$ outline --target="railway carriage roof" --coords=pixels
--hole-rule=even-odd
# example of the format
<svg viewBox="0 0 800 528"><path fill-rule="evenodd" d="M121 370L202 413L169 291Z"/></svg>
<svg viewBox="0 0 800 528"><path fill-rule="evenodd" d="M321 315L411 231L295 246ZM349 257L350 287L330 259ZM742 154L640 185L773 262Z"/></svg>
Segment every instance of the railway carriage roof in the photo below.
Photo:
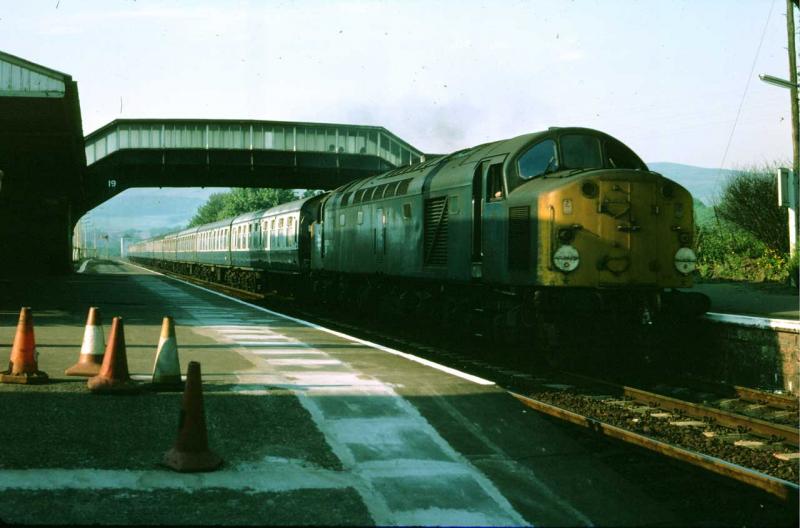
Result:
<svg viewBox="0 0 800 528"><path fill-rule="evenodd" d="M231 222L231 218L228 218L199 226L198 227L198 231L204 232L215 229L221 228L225 228L229 226Z"/></svg>
<svg viewBox="0 0 800 528"><path fill-rule="evenodd" d="M284 203L268 209L263 209L253 212L243 213L227 221L236 224L257 220L258 220L266 216L271 216L299 211L306 203L314 197L309 197Z"/></svg>
<svg viewBox="0 0 800 528"><path fill-rule="evenodd" d="M197 227L193 227L185 229L175 234L179 237L189 235L196 233L200 228L199 226Z"/></svg>
<svg viewBox="0 0 800 528"><path fill-rule="evenodd" d="M262 212L268 213L271 215L276 214L280 214L297 211L301 209L308 201L315 197L310 197L280 204Z"/></svg>
<svg viewBox="0 0 800 528"><path fill-rule="evenodd" d="M232 218L228 218L226 221L232 225L250 222L258 220L267 212L271 209L262 209L256 211L244 213L236 216Z"/></svg>

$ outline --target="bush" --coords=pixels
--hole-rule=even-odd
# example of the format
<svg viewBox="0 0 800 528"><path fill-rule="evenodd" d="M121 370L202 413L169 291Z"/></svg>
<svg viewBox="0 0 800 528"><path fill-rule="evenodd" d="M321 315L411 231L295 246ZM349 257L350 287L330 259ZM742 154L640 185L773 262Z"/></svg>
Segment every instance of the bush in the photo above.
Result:
<svg viewBox="0 0 800 528"><path fill-rule="evenodd" d="M777 187L775 177L776 166L766 165L760 168L750 168L737 171L725 182L719 203L715 208L717 216L751 235L771 249L780 253L788 253L788 222L786 210L777 205Z"/></svg>
<svg viewBox="0 0 800 528"><path fill-rule="evenodd" d="M800 251L796 250L792 256L789 261L788 268L789 266L789 282L792 287L797 288L800 283Z"/></svg>
<svg viewBox="0 0 800 528"><path fill-rule="evenodd" d="M722 279L761 282L787 282L793 274L797 275L797 255L792 262L787 254L774 250L748 232L723 220L715 224L709 224L697 228L697 238L698 272L703 279ZM795 271L791 271L794 261Z"/></svg>

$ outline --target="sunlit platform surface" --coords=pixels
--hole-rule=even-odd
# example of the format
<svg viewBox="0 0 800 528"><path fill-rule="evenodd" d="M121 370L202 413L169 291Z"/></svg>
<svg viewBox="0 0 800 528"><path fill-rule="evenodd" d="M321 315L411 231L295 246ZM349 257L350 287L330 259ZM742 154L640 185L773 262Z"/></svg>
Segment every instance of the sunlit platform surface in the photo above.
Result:
<svg viewBox="0 0 800 528"><path fill-rule="evenodd" d="M0 285L0 353L9 353L20 306L32 306L40 369L49 373L53 383L36 386L0 385L3 419L0 461L0 519L8 523L197 524L496 525L682 525L720 523L768 524L796 520L796 514L762 496L743 501L741 486L614 443L534 413L491 382L410 359L372 344L253 306L122 263L95 260L72 276L9 281ZM100 306L107 336L111 316L123 316L129 367L134 379L146 384L151 373L163 315L174 316L182 370L191 361L201 362L209 446L226 461L218 472L178 475L158 464L177 436L181 394L149 392L128 396L99 396L88 393L85 378L69 378L62 373L77 360L88 306ZM676 478L684 478L683 489L666 493Z"/></svg>

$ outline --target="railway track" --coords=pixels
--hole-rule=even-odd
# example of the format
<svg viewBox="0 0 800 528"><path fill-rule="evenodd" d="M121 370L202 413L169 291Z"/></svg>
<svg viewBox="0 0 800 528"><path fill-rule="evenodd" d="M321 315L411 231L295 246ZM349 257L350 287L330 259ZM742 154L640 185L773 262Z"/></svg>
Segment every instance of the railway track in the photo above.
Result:
<svg viewBox="0 0 800 528"><path fill-rule="evenodd" d="M165 274L271 307L322 325L395 348L411 349L415 354L492 380L526 405L547 415L588 428L600 434L633 444L751 485L784 499L798 496L798 426L746 415L731 409L752 405L776 407L790 416L797 413L797 401L793 398L742 387L731 388L738 397L717 400L730 409L718 408L634 387L558 371L537 371L536 376L522 369L476 359L474 351L460 347L458 351L399 335L387 335L385 329L375 330L299 307L286 300L167 272Z"/></svg>

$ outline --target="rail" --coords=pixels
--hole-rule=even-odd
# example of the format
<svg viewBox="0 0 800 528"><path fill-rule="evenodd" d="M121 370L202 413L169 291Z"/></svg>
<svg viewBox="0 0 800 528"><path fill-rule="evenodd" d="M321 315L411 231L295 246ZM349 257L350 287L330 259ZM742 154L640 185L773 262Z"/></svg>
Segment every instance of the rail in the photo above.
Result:
<svg viewBox="0 0 800 528"><path fill-rule="evenodd" d="M603 435L637 445L664 455L705 469L761 489L784 500L796 496L800 490L800 486L791 482L768 475L710 456L694 452L635 433L559 407L527 397L517 393L511 392L513 396L527 406L545 414L588 428Z"/></svg>

